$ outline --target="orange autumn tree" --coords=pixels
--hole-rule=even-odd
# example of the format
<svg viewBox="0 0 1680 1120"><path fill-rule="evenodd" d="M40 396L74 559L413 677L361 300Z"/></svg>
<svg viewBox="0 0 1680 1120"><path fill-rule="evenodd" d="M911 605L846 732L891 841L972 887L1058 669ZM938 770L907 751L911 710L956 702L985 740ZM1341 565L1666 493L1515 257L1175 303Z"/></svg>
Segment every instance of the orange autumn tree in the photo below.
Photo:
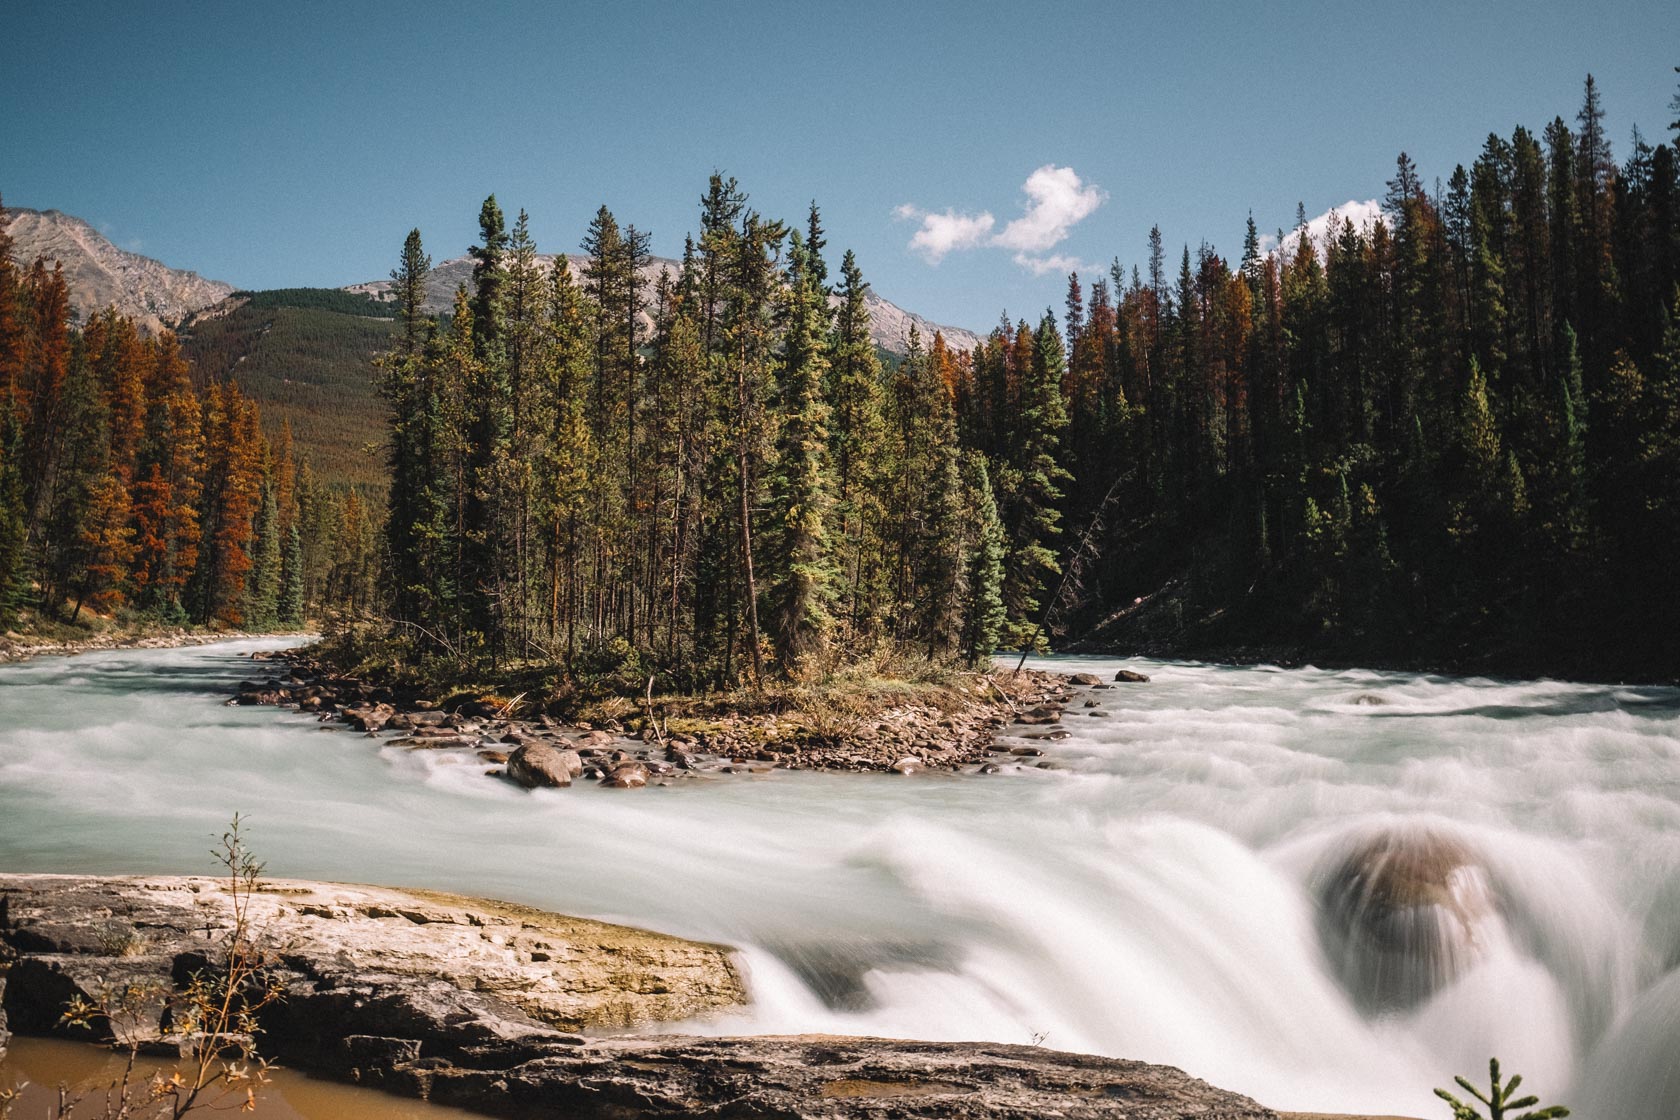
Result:
<svg viewBox="0 0 1680 1120"><path fill-rule="evenodd" d="M87 505L78 534L82 561L78 575L72 581L71 589L76 599L72 620L78 617L84 605L97 610L109 610L124 602L121 587L135 553L134 536L129 492L118 472L111 471L96 479L89 490Z"/></svg>
<svg viewBox="0 0 1680 1120"><path fill-rule="evenodd" d="M253 561L251 554L255 518L262 500L263 466L267 453L256 408L232 383L211 383L203 394L203 428L205 465L202 510L202 547L196 578L196 620L201 624L218 623L235 627L244 621L242 602Z"/></svg>

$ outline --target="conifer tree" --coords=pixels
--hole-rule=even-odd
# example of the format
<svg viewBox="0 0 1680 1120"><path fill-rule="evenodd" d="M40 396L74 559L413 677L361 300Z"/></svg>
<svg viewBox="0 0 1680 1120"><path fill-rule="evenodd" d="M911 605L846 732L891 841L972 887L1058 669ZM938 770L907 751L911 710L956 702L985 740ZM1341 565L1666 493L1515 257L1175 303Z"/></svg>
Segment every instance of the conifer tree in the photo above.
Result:
<svg viewBox="0 0 1680 1120"><path fill-rule="evenodd" d="M779 425L775 465L771 480L773 523L771 538L774 550L767 566L770 633L784 672L795 673L824 643L831 623L829 608L834 578L825 527L828 407L822 396L828 369L827 296L812 261L813 255L796 230L791 238L787 326L779 382Z"/></svg>
<svg viewBox="0 0 1680 1120"><path fill-rule="evenodd" d="M968 542L964 620L963 651L970 665L982 666L998 647L1008 621L1003 597L1004 563L1007 541L994 499L984 456L971 450L963 456L964 482L964 507L971 514L966 538Z"/></svg>
<svg viewBox="0 0 1680 1120"><path fill-rule="evenodd" d="M264 630L273 628L277 622L283 562L278 510L274 487L270 481L261 486L261 501L253 524L252 545L252 567L245 589L245 599L241 609L244 625L250 629Z"/></svg>
<svg viewBox="0 0 1680 1120"><path fill-rule="evenodd" d="M878 540L885 514L880 498L883 429L882 372L869 329L870 314L866 300L867 288L852 252L848 249L842 260L838 311L835 320L827 397L830 402L830 469L835 529L830 538L841 554L838 562L843 585L844 617L853 631L868 632L874 628L874 613L880 597Z"/></svg>
<svg viewBox="0 0 1680 1120"><path fill-rule="evenodd" d="M287 529L281 564L281 572L277 608L277 621L282 627L293 628L299 627L305 622L306 610L304 583L302 535L299 524L294 521Z"/></svg>
<svg viewBox="0 0 1680 1120"><path fill-rule="evenodd" d="M1022 439L1014 461L1019 478L1009 513L1011 548L1004 594L1017 641L1025 640L1037 621L1046 580L1061 571L1054 545L1060 533L1062 486L1071 477L1059 460L1061 434L1069 424L1061 393L1066 358L1053 316L1047 311L1033 337L1032 360L1022 387L1020 422Z"/></svg>

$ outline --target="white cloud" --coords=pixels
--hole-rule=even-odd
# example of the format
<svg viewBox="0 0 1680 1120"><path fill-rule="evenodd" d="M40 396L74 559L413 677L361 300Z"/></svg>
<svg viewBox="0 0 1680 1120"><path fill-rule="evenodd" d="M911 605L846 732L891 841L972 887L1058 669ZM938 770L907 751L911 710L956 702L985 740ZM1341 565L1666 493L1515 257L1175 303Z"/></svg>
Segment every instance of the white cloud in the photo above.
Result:
<svg viewBox="0 0 1680 1120"><path fill-rule="evenodd" d="M1092 185L1085 185L1071 167L1058 167L1048 164L1032 172L1022 187L1030 200L1023 216L1010 222L994 240L993 244L1023 252L1041 253L1065 240L1074 225L1094 212L1107 198L1106 192Z"/></svg>
<svg viewBox="0 0 1680 1120"><path fill-rule="evenodd" d="M1053 271L1070 271L1082 266L1075 257L1048 252L1067 238L1073 227L1107 201L1107 193L1096 186L1084 183L1072 168L1047 164L1034 171L1022 186L1027 199L1022 216L1011 221L994 236L995 219L989 211L966 215L949 208L941 213L929 212L908 203L895 208L896 218L921 222L907 247L936 265L951 251L985 247L1014 250L1014 262L1038 275Z"/></svg>
<svg viewBox="0 0 1680 1120"><path fill-rule="evenodd" d="M928 213L906 203L894 211L900 220L920 220L921 225L908 244L911 250L922 254L930 264L937 265L950 251L975 247L983 243L995 224L995 219L988 211L975 215L961 214L949 208L942 213Z"/></svg>
<svg viewBox="0 0 1680 1120"><path fill-rule="evenodd" d="M1029 270L1036 276L1051 272L1068 273L1082 270L1091 271L1091 267L1076 257L1060 254L1056 254L1044 257L1023 253L1015 253L1013 260L1019 265Z"/></svg>

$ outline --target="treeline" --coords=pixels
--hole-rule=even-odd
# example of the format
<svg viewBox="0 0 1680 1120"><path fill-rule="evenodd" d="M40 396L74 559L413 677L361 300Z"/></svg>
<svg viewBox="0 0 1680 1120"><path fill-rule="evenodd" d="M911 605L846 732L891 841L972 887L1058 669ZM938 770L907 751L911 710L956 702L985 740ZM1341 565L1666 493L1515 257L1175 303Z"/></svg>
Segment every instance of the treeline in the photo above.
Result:
<svg viewBox="0 0 1680 1120"><path fill-rule="evenodd" d="M418 230L409 235L394 277L402 339L382 363L382 389L391 409L386 584L394 616L424 642L463 659L544 660L572 665L605 653L667 668L674 680L700 686L809 672L887 642L935 658L987 655L1002 634L1003 535L984 459L960 451L948 372L954 359L938 336L886 371L869 336L864 280L850 252L831 279L817 207L800 230L753 212L734 180L713 175L678 273L647 277L648 236L601 208L583 240L580 262L540 268L523 212L509 230L494 196L483 204L472 285L458 290L453 315L433 321L420 309L429 263Z"/></svg>
<svg viewBox="0 0 1680 1120"><path fill-rule="evenodd" d="M1054 320L1001 326L955 369L956 410L963 442L992 464L1007 522L1104 526L1079 561L1066 631L1191 653L1250 643L1380 659L1427 659L1537 670L1660 673L1680 668L1680 230L1675 147L1634 138L1626 161L1616 163L1592 78L1573 128L1560 117L1535 134L1490 135L1477 158L1432 187L1402 153L1378 220L1362 229L1343 219L1315 239L1305 220L1266 252L1253 222L1235 267L1207 245L1182 251L1174 271L1155 229L1146 266L1070 285L1061 325L1069 361L1056 393L1037 383ZM1056 565L1073 560L1071 537L1061 536ZM1043 454L1044 467L1016 483L1014 474Z"/></svg>
<svg viewBox="0 0 1680 1120"><path fill-rule="evenodd" d="M1376 221L1298 227L1267 247L1253 223L1235 266L1206 244L1170 263L1158 228L1145 265L1070 284L1063 313L998 326L972 354L913 338L903 362L883 364L868 337L863 280L849 252L831 282L818 212L796 230L752 212L734 182L714 175L678 272L647 278L647 235L600 209L577 262L540 270L523 213L510 232L493 197L483 206L473 279L442 320L420 311L429 260L415 231L394 274L401 341L381 367L391 418L385 588L395 614L419 639L460 658L576 660L609 649L709 684L804 672L888 642L938 659L1042 642L1045 632L1179 652L1213 652L1243 645L1378 661L1430 661L1536 671L1668 673L1680 666L1680 195L1674 146L1635 139L1625 162L1614 160L1593 80L1576 120L1489 138L1476 160L1431 186L1403 153Z"/></svg>
<svg viewBox="0 0 1680 1120"><path fill-rule="evenodd" d="M68 287L60 268L13 260L11 239L0 231L0 624L10 625L27 609L75 621L84 609L164 622L256 628L301 625L311 605L371 606L376 558L373 519L354 490L339 495L316 483L307 463L293 455L288 430L274 447L263 437L257 407L230 381L213 379L199 388L173 334L146 336L133 321L108 310L78 327L72 324Z"/></svg>
<svg viewBox="0 0 1680 1120"><path fill-rule="evenodd" d="M288 288L235 292L232 298L242 300L245 306L260 310L270 310L282 308L296 308L388 319L394 317L396 311L389 305L364 294L329 288Z"/></svg>

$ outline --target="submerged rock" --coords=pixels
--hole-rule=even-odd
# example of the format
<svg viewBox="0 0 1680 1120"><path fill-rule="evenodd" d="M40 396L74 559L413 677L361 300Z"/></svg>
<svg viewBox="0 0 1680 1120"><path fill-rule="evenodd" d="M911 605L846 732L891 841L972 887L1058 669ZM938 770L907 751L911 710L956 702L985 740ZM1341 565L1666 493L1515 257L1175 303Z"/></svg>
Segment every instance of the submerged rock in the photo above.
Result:
<svg viewBox="0 0 1680 1120"><path fill-rule="evenodd" d="M650 775L648 766L638 761L621 761L608 770L600 783L606 788L640 788L646 786Z"/></svg>
<svg viewBox="0 0 1680 1120"><path fill-rule="evenodd" d="M1490 923L1498 920L1492 892L1480 858L1461 840L1430 828L1400 828L1367 837L1346 851L1320 880L1321 933L1325 948L1341 979L1355 999L1369 1010L1407 1009L1418 1004L1460 976L1485 950Z"/></svg>

